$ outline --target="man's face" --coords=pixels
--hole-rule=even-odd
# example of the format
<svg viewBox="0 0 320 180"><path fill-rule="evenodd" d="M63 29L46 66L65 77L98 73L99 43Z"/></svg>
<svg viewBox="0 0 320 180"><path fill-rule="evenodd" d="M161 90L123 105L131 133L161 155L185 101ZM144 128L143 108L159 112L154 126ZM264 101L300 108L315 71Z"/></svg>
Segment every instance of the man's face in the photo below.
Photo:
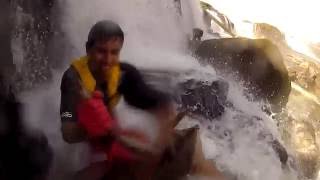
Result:
<svg viewBox="0 0 320 180"><path fill-rule="evenodd" d="M109 69L115 64L117 64L119 61L120 52L122 47L123 42L120 38L116 37L112 38L108 39L110 40L102 41L97 41L92 48L89 49L88 54L89 57L92 62L93 65L95 70L98 71L103 72Z"/></svg>

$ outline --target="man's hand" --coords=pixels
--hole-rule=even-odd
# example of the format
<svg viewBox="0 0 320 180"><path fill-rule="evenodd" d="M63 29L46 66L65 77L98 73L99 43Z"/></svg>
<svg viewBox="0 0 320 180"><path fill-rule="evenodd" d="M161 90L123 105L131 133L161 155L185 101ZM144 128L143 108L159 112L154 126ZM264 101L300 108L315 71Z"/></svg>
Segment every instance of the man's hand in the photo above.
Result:
<svg viewBox="0 0 320 180"><path fill-rule="evenodd" d="M84 128L88 134L88 136L92 138L104 136L114 132L115 123L103 102L103 95L101 92L97 91L95 92L94 92L91 98L83 100L79 105L78 108L78 118L79 122Z"/></svg>

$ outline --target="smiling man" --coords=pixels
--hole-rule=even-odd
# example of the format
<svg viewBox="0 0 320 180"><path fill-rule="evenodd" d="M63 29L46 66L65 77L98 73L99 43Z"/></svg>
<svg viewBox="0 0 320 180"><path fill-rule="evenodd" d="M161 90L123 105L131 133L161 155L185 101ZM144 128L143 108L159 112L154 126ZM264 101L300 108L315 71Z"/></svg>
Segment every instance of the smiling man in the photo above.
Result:
<svg viewBox="0 0 320 180"><path fill-rule="evenodd" d="M81 178L85 179L83 174L89 174L89 179L94 179L94 176L100 177L103 172L97 173L97 169L106 169L111 166L120 161L124 164L131 163L139 158L136 151L129 147L124 141L120 141L119 137L124 135L136 138L136 141L146 141L143 136L133 132L126 132L120 131L116 121L113 117L113 110L122 95L126 103L136 108L150 112L155 115L164 122L169 119L173 114L170 97L165 94L147 85L139 72L134 66L124 63L120 63L119 59L124 40L124 35L122 30L119 25L111 21L105 20L97 23L91 28L86 45L86 49L87 55L73 61L71 65L64 73L61 84L61 105L60 109L62 124L62 134L65 141L69 143L89 142L99 151L105 152L107 161L99 164L103 166L93 165L97 168L89 168L86 172L81 174ZM161 137L158 142L164 143L169 138ZM162 134L170 134L162 131ZM85 173L91 171L96 173Z"/></svg>

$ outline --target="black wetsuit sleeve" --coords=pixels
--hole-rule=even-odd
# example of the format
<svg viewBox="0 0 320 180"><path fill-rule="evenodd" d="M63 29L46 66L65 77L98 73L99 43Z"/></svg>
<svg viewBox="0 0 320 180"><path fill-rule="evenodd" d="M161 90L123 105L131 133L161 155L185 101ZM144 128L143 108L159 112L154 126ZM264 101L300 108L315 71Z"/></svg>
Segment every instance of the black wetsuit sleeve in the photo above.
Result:
<svg viewBox="0 0 320 180"><path fill-rule="evenodd" d="M74 70L71 66L69 69L67 69L63 75L60 88L61 92L61 97L60 112L61 120L62 122L67 121L77 121L76 105L79 99L80 91L81 87L80 85L79 76L75 69Z"/></svg>
<svg viewBox="0 0 320 180"><path fill-rule="evenodd" d="M121 65L121 69L122 73L121 82L118 90L123 96L125 101L130 105L140 109L147 110L156 108L169 103L170 101L170 97L166 94L162 92L157 90L146 83L141 74L135 67L131 65L126 63L122 63Z"/></svg>

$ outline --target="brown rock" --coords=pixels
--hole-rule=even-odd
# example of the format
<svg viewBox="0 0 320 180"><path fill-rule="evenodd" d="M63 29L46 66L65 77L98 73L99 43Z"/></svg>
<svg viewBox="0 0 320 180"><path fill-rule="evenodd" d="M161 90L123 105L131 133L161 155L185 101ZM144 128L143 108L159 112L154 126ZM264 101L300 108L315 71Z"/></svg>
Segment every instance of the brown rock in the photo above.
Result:
<svg viewBox="0 0 320 180"><path fill-rule="evenodd" d="M320 96L319 87L320 89L319 83L315 82L317 77L320 72L320 66L318 62L314 59L303 54L297 52L290 48L286 42L284 34L279 30L275 27L271 25L263 23L256 23L254 31L256 38L265 38L271 41L278 46L279 49L284 58L284 62L288 70L290 79L291 80L315 95ZM313 52L320 57L319 54L319 43L311 44L310 43L310 47Z"/></svg>
<svg viewBox="0 0 320 180"><path fill-rule="evenodd" d="M283 62L283 59L281 54L277 47L267 40L260 39L256 40L241 38L232 38L228 39L218 39L203 41L195 53L199 58L200 62L211 64L220 73L233 73L234 76L245 81L245 84L248 88L256 97L265 99L275 105L282 107L287 103L288 98L291 88L288 72Z"/></svg>

